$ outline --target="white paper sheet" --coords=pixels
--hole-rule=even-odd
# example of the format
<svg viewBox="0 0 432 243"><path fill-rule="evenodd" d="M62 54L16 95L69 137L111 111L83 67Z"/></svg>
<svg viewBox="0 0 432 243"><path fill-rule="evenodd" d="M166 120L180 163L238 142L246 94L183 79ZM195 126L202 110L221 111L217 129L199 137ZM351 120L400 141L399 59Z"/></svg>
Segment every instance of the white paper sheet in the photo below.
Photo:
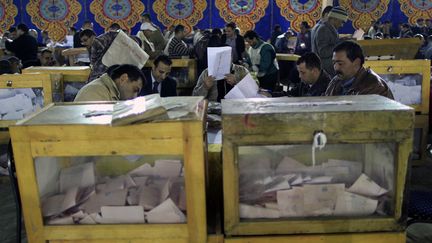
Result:
<svg viewBox="0 0 432 243"><path fill-rule="evenodd" d="M249 73L238 83L226 94L224 98L227 99L235 99L248 98L252 98L261 97L260 93L259 95L258 93L259 89L258 85L254 79L252 77L250 73Z"/></svg>
<svg viewBox="0 0 432 243"><path fill-rule="evenodd" d="M167 199L161 204L146 214L146 218L149 224L150 223L185 223L186 221L186 217L177 207L171 199Z"/></svg>
<svg viewBox="0 0 432 243"><path fill-rule="evenodd" d="M345 184L326 184L322 185L303 185L304 199L304 212L305 216L327 216L333 214L334 209L338 195L342 194L345 189Z"/></svg>
<svg viewBox="0 0 432 243"><path fill-rule="evenodd" d="M352 38L356 39L357 40L363 40L363 37L365 33L363 29L360 28L356 30L355 31L352 36Z"/></svg>
<svg viewBox="0 0 432 243"><path fill-rule="evenodd" d="M102 63L108 67L117 64L131 64L136 66L141 69L145 64L149 58L149 55L132 39L126 34L120 30L118 34L104 55L102 59Z"/></svg>
<svg viewBox="0 0 432 243"><path fill-rule="evenodd" d="M154 176L158 176L162 178L178 177L180 174L182 166L182 164L180 160L157 160L155 161L154 170Z"/></svg>
<svg viewBox="0 0 432 243"><path fill-rule="evenodd" d="M336 216L365 216L373 214L377 210L378 200L370 199L366 197L345 191L345 192L339 195L337 199L334 214Z"/></svg>
<svg viewBox="0 0 432 243"><path fill-rule="evenodd" d="M303 203L304 201L303 188L301 187L294 187L290 190L277 191L277 202L281 217L300 217L304 215Z"/></svg>
<svg viewBox="0 0 432 243"><path fill-rule="evenodd" d="M148 176L152 176L153 174L153 168L149 163L148 165L147 163L140 166L129 172L129 174L133 177Z"/></svg>
<svg viewBox="0 0 432 243"><path fill-rule="evenodd" d="M225 75L230 73L231 63L232 47L209 47L208 49L207 47L208 63L208 74L209 76L213 76L216 80L221 80L225 78Z"/></svg>
<svg viewBox="0 0 432 243"><path fill-rule="evenodd" d="M257 206L253 206L245 204L240 203L239 206L239 212L240 218L247 218L251 219L262 218L279 218L280 214L279 215L279 210L265 208Z"/></svg>
<svg viewBox="0 0 432 243"><path fill-rule="evenodd" d="M103 219L103 222L108 223L116 224L127 223L145 223L144 212L143 207L139 206L119 206L115 207L109 206L103 206L101 209L101 215Z"/></svg>
<svg viewBox="0 0 432 243"><path fill-rule="evenodd" d="M60 192L62 193L71 188L76 187L80 188L81 187L94 186L95 184L94 166L92 162L66 168L65 168L60 171Z"/></svg>
<svg viewBox="0 0 432 243"><path fill-rule="evenodd" d="M376 197L381 196L387 193L389 191L381 187L373 181L364 173L360 175L360 176L357 180L347 191L353 193L365 196L372 197Z"/></svg>

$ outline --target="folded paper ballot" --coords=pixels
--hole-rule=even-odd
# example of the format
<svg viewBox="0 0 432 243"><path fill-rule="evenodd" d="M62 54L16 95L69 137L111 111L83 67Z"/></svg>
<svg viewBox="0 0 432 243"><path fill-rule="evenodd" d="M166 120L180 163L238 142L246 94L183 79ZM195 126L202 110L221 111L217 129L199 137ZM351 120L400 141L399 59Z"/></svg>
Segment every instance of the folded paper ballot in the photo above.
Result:
<svg viewBox="0 0 432 243"><path fill-rule="evenodd" d="M153 174L153 168L150 164L146 163L136 168L130 172L128 173L133 177L148 176L152 176Z"/></svg>
<svg viewBox="0 0 432 243"><path fill-rule="evenodd" d="M251 74L248 73L242 80L238 83L226 94L224 98L227 99L237 99L250 98L265 97L258 93L259 87L256 81L252 78Z"/></svg>
<svg viewBox="0 0 432 243"><path fill-rule="evenodd" d="M146 214L146 218L149 224L150 223L185 223L186 221L186 217L179 209L169 197L167 200L166 200L158 206L147 213Z"/></svg>
<svg viewBox="0 0 432 243"><path fill-rule="evenodd" d="M277 203L281 218L282 217L299 217L304 216L304 210L303 205L304 201L303 188L301 187L294 187L290 190L282 190L277 192Z"/></svg>
<svg viewBox="0 0 432 243"><path fill-rule="evenodd" d="M114 105L113 109L111 125L114 126L118 126L131 124L139 122L143 122L151 120L157 117L167 116L167 111L162 104L159 94L153 94L145 96L142 97L138 97L132 100L124 101L119 102Z"/></svg>
<svg viewBox="0 0 432 243"><path fill-rule="evenodd" d="M378 200L370 199L366 197L345 191L337 197L334 213L335 216L365 216L373 214L377 210Z"/></svg>
<svg viewBox="0 0 432 243"><path fill-rule="evenodd" d="M155 161L154 170L154 176L157 176L162 178L179 177L181 172L182 166L182 164L180 160L157 160Z"/></svg>
<svg viewBox="0 0 432 243"><path fill-rule="evenodd" d="M322 185L303 185L304 205L304 212L305 216L329 216L333 213L338 195L342 194L345 190L345 184L324 184Z"/></svg>
<svg viewBox="0 0 432 243"><path fill-rule="evenodd" d="M105 223L115 224L128 223L145 223L144 212L143 207L139 206L103 206L101 209L101 214L102 222Z"/></svg>
<svg viewBox="0 0 432 243"><path fill-rule="evenodd" d="M373 197L378 197L383 195L387 193L388 191L377 184L365 174L361 174L361 175L357 180L347 191L353 193L359 194L364 196Z"/></svg>
<svg viewBox="0 0 432 243"><path fill-rule="evenodd" d="M43 93L41 90L29 88L23 88L21 89L2 89L0 93L0 120L16 120L21 119L40 109L43 105Z"/></svg>
<svg viewBox="0 0 432 243"><path fill-rule="evenodd" d="M68 189L76 187L81 188L79 187L95 186L94 163L86 163L79 165L62 169L60 172L60 192L63 193L67 191Z"/></svg>
<svg viewBox="0 0 432 243"><path fill-rule="evenodd" d="M280 215L279 210L271 209L258 206L253 206L245 204L240 203L239 206L239 212L240 218L248 218L252 219L261 218L279 218Z"/></svg>

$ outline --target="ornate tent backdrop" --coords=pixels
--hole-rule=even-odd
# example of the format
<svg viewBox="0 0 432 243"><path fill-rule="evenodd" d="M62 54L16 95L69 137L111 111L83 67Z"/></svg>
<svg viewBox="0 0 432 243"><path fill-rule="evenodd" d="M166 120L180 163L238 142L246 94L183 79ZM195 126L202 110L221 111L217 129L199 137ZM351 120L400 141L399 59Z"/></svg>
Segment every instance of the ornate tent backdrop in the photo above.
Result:
<svg viewBox="0 0 432 243"><path fill-rule="evenodd" d="M10 0L6 0L4 1L0 1L0 34L4 32L4 30L8 29L15 24L15 17L17 16L18 12L17 6L12 3L14 2Z"/></svg>
<svg viewBox="0 0 432 243"><path fill-rule="evenodd" d="M269 2L267 1L260 1L248 0L238 1L230 0L232 1L220 0L215 0L216 7L219 11L219 15L227 22L235 22L240 29L242 33L246 32L247 30L251 30L255 29L255 25L263 16L264 18Z"/></svg>
<svg viewBox="0 0 432 243"><path fill-rule="evenodd" d="M280 10L281 15L285 17L286 20L290 22L291 28L296 31L300 31L300 26L301 22L306 21L310 26L314 26L316 22L320 19L321 15L322 5L322 0L292 0L288 1L284 0L276 0L276 3Z"/></svg>
<svg viewBox="0 0 432 243"><path fill-rule="evenodd" d="M371 25L382 17L385 12L387 12L390 0L367 0L369 1L363 0L339 0L340 5L347 9L349 16L349 18L352 22L352 26L356 29L360 28L366 31L370 28Z"/></svg>
<svg viewBox="0 0 432 243"><path fill-rule="evenodd" d="M200 0L155 0L152 6L153 10L157 16L158 21L163 24L165 28L175 25L181 24L185 27L187 31L191 31L193 26L197 25L198 22L202 20L204 16L203 13L207 6L206 1Z"/></svg>
<svg viewBox="0 0 432 243"><path fill-rule="evenodd" d="M182 23L188 30L195 26L201 29L210 28L223 28L226 22L233 21L238 25L243 32L252 28L264 39L268 39L275 25L279 24L284 32L290 26L297 31L300 21L306 21L312 26L319 18L322 0L180 0L118 0L114 1L110 0L31 0L0 0L0 31L3 31L11 26L20 23L26 23L29 27L48 31L51 38L57 40L63 39L67 31L67 26L75 26L78 30L86 19L94 21L94 29L97 34L103 33L108 26L114 22L118 23L124 28L130 30L134 35L139 29L139 15L144 12L149 13L153 21L163 29L174 24ZM354 29L361 27L366 29L372 21L381 20L391 20L395 27L400 22L407 22L414 23L417 18L432 18L432 0L334 0L334 5L342 5L347 8L351 18L340 31L340 33L353 33Z"/></svg>
<svg viewBox="0 0 432 243"><path fill-rule="evenodd" d="M400 2L402 12L408 17L409 23L414 24L418 18L432 18L432 1L430 0L399 0Z"/></svg>
<svg viewBox="0 0 432 243"><path fill-rule="evenodd" d="M139 22L140 22L141 16L145 9L144 5L141 1L133 0L96 0L91 2L90 7L90 12L94 14L95 18L94 19L99 25L106 29L113 23L118 23L122 29L125 29L129 31Z"/></svg>
<svg viewBox="0 0 432 243"><path fill-rule="evenodd" d="M72 26L76 23L78 19L78 15L82 9L81 5L78 1L72 0L53 0L55 1L44 0L40 1L34 0L27 3L26 8L27 12L31 17L31 22L35 25L41 30L45 30L48 31L49 36L52 40L59 41L63 40L68 31L68 27Z"/></svg>

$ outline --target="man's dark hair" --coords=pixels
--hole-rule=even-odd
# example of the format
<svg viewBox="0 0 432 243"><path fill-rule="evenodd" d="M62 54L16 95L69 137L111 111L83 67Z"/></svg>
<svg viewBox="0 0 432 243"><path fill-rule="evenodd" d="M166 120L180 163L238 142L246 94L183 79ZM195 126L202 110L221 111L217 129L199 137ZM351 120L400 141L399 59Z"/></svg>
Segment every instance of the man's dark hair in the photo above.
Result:
<svg viewBox="0 0 432 243"><path fill-rule="evenodd" d="M12 64L21 62L20 61L20 59L15 56L11 56L8 58L6 59Z"/></svg>
<svg viewBox="0 0 432 243"><path fill-rule="evenodd" d="M422 22L425 20L422 18L418 18L420 19L417 19L416 23L417 21L417 23Z"/></svg>
<svg viewBox="0 0 432 243"><path fill-rule="evenodd" d="M321 61L318 55L312 52L308 52L310 53L306 53L299 58L296 63L298 65L302 64L300 63L305 63L306 68L310 70L314 68L321 70Z"/></svg>
<svg viewBox="0 0 432 243"><path fill-rule="evenodd" d="M92 24L92 21L87 19L88 20L84 20L82 25L84 26L84 25L88 24Z"/></svg>
<svg viewBox="0 0 432 243"><path fill-rule="evenodd" d="M180 24L176 26L174 30L175 34L176 34L185 30L185 27L182 25Z"/></svg>
<svg viewBox="0 0 432 243"><path fill-rule="evenodd" d="M234 30L234 28L235 30L237 26L236 25L234 22L230 22L226 24L226 27L229 27Z"/></svg>
<svg viewBox="0 0 432 243"><path fill-rule="evenodd" d="M154 63L153 61L155 67L157 67L160 62L164 63L166 65L170 66L172 65L172 61L169 57L169 56L162 54L158 56L157 56L154 61Z"/></svg>
<svg viewBox="0 0 432 243"><path fill-rule="evenodd" d="M13 72L12 73L12 68L11 63L7 60L0 60L0 75L3 74L12 74Z"/></svg>
<svg viewBox="0 0 432 243"><path fill-rule="evenodd" d="M144 13L140 16L146 18L150 21L151 21L151 18L149 13Z"/></svg>
<svg viewBox="0 0 432 243"><path fill-rule="evenodd" d="M363 65L365 57L364 56L363 51L360 45L352 41L344 41L335 46L334 50L333 48L333 52L336 52L345 51L347 58L352 62L354 62L355 59L359 58L361 62L360 64Z"/></svg>
<svg viewBox="0 0 432 243"><path fill-rule="evenodd" d="M212 29L211 34L214 35L222 35L222 33L221 29L217 28L213 28L215 29Z"/></svg>
<svg viewBox="0 0 432 243"><path fill-rule="evenodd" d="M80 33L79 36L80 39L85 36L91 38L89 37L96 36L95 32L94 31L89 29L84 29L86 30L81 30L83 31L79 32Z"/></svg>
<svg viewBox="0 0 432 243"><path fill-rule="evenodd" d="M28 33L29 29L28 26L22 23L17 26L17 30L20 30L24 32L24 33Z"/></svg>
<svg viewBox="0 0 432 243"><path fill-rule="evenodd" d="M78 30L74 27L69 27L69 28L71 31L76 32Z"/></svg>
<svg viewBox="0 0 432 243"><path fill-rule="evenodd" d="M301 22L301 26L303 26L308 29L310 28L309 24L307 23L309 22L303 21Z"/></svg>
<svg viewBox="0 0 432 243"><path fill-rule="evenodd" d="M16 27L10 27L8 31L11 33L16 31L17 30Z"/></svg>
<svg viewBox="0 0 432 243"><path fill-rule="evenodd" d="M109 28L111 30L120 30L121 28L121 27L118 23L114 23L110 25Z"/></svg>
<svg viewBox="0 0 432 243"><path fill-rule="evenodd" d="M392 22L388 20L387 20L383 22L385 23L383 24L387 24Z"/></svg>
<svg viewBox="0 0 432 243"><path fill-rule="evenodd" d="M409 24L408 23L404 23L403 22L402 27L409 29L411 28Z"/></svg>
<svg viewBox="0 0 432 243"><path fill-rule="evenodd" d="M321 16L321 17L325 17L323 16L327 14L333 9L333 6L326 6L323 10Z"/></svg>
<svg viewBox="0 0 432 243"><path fill-rule="evenodd" d="M246 39L246 38L249 39L255 39L253 38L259 39L259 35L254 31L252 30L250 30L246 32L243 37Z"/></svg>
<svg viewBox="0 0 432 243"><path fill-rule="evenodd" d="M121 65L117 65L119 66L111 69L113 70L108 69L110 72L107 71L108 75L110 76L112 80L114 80L118 78L122 75L126 73L127 74L130 81L134 82L139 80L137 79L141 79L144 87L146 81L145 77L140 69L134 65L127 64L123 64Z"/></svg>
<svg viewBox="0 0 432 243"><path fill-rule="evenodd" d="M53 53L50 49L46 48L45 47L42 51L41 49L41 55L45 54L43 53L48 53L52 54Z"/></svg>

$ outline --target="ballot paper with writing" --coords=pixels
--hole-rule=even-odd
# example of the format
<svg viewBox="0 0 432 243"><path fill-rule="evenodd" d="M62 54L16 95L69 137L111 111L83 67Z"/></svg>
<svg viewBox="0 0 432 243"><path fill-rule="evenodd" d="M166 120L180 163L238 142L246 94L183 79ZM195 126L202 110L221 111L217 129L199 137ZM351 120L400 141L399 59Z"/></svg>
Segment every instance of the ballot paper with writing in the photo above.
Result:
<svg viewBox="0 0 432 243"><path fill-rule="evenodd" d="M230 73L232 49L232 47L209 47L208 49L207 47L208 63L208 74L209 76L213 76L216 80L221 80L225 78L225 75Z"/></svg>
<svg viewBox="0 0 432 243"><path fill-rule="evenodd" d="M130 124L152 120L154 118L162 116L167 114L166 109L162 106L161 99L159 94L154 94L136 98L132 100L125 101L116 103L113 108L113 111L111 125L114 126L118 126Z"/></svg>
<svg viewBox="0 0 432 243"><path fill-rule="evenodd" d="M235 99L250 98L254 98L261 97L263 96L258 93L259 89L258 85L256 82L249 73L238 83L226 94L224 98L227 99Z"/></svg>
<svg viewBox="0 0 432 243"><path fill-rule="evenodd" d="M120 31L104 55L102 59L102 63L108 67L117 64L131 64L136 66L141 69L145 64L149 58L149 56L135 41L122 31Z"/></svg>
<svg viewBox="0 0 432 243"><path fill-rule="evenodd" d="M352 38L358 40L362 40L365 38L363 37L365 33L363 29L359 28L361 29L358 29L353 33Z"/></svg>

